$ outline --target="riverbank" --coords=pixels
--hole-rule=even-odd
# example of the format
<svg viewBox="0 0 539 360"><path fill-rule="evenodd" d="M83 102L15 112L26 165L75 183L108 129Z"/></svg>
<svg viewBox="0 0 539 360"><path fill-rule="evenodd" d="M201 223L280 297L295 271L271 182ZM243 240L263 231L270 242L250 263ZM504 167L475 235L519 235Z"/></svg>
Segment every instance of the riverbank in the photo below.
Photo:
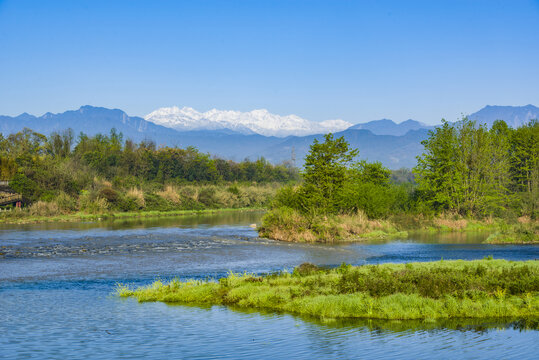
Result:
<svg viewBox="0 0 539 360"><path fill-rule="evenodd" d="M344 265L333 269L321 269L311 264L303 264L290 273L286 271L265 276L232 273L218 281L181 281L176 279L167 284L157 281L146 287L134 289L124 286L119 286L116 293L121 297L134 297L140 302L150 302L159 301L169 303L224 305L233 307L286 312L323 318L364 318L387 319L500 318L510 317L531 318L539 317L539 261L522 261L490 260L486 259L471 261L442 261L426 263L391 264L357 266Z"/></svg>
<svg viewBox="0 0 539 360"><path fill-rule="evenodd" d="M468 219L460 217L443 216L429 217L419 215L405 214L392 216L386 219L370 219L361 211L354 214L330 215L316 215L310 216L290 208L280 207L271 210L264 215L262 224L257 228L261 237L290 242L328 243L350 242L373 239L407 238L409 233L481 232L491 233L486 242L494 244L506 243L532 244L539 243L539 221L533 221L528 218L521 218L512 223L502 219Z"/></svg>
<svg viewBox="0 0 539 360"><path fill-rule="evenodd" d="M78 213L57 215L53 216L34 216L27 214L20 214L20 218L14 213L18 210L13 210L13 213L4 212L0 214L0 224L21 224L42 223L65 222L97 221L145 218L173 217L178 216L212 214L224 212L236 212L259 211L263 211L263 208L224 208L222 209L186 210L158 211L144 211L122 212L112 212L96 214Z"/></svg>
<svg viewBox="0 0 539 360"><path fill-rule="evenodd" d="M491 244L539 244L539 222L530 223L518 224L510 226L502 226L495 232L488 237L485 242Z"/></svg>

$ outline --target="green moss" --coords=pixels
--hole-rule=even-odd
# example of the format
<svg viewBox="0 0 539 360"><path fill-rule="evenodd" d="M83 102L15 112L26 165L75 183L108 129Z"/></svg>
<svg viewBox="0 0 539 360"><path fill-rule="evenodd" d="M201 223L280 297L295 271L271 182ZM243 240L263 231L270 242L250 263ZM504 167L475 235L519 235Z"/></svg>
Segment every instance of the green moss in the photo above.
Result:
<svg viewBox="0 0 539 360"><path fill-rule="evenodd" d="M141 301L161 301L169 303L228 305L235 308L280 311L321 318L429 319L468 318L539 318L539 261L515 262L485 259L476 261L444 261L424 263L370 265L356 267L346 265L333 269L320 269L312 265L297 267L293 273L283 272L262 277L251 274L232 274L218 281L180 281L176 279L167 284L158 281L149 286L136 289L119 286L116 293L122 297L133 297Z"/></svg>

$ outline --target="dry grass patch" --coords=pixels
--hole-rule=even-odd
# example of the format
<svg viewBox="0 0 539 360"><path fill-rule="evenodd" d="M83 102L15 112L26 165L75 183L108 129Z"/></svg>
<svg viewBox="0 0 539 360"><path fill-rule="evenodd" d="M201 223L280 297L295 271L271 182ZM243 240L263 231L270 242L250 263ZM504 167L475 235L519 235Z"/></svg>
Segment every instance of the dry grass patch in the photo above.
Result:
<svg viewBox="0 0 539 360"><path fill-rule="evenodd" d="M454 219L443 217L439 217L441 218L435 218L433 221L435 226L442 228L446 228L454 230L461 230L467 227L468 225L468 220L464 219Z"/></svg>
<svg viewBox="0 0 539 360"><path fill-rule="evenodd" d="M163 191L157 192L158 195L167 200L176 204L179 204L181 201L177 188L171 185L166 185Z"/></svg>
<svg viewBox="0 0 539 360"><path fill-rule="evenodd" d="M38 201L29 206L29 213L34 216L52 216L57 215L61 212L56 202L50 202Z"/></svg>
<svg viewBox="0 0 539 360"><path fill-rule="evenodd" d="M262 224L259 229L260 236L278 240L294 242L315 242L330 243L342 241L352 241L375 238L402 237L407 237L407 232L399 232L388 220L371 220L362 212L358 212L354 214L346 214L334 216L308 216L290 208L283 207L272 210L266 214L262 220Z"/></svg>

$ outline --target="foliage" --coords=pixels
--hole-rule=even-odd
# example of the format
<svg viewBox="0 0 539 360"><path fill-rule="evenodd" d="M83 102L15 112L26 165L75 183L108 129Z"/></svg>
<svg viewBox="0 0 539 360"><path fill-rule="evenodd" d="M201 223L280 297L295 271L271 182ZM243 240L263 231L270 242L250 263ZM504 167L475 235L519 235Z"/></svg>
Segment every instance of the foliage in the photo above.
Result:
<svg viewBox="0 0 539 360"><path fill-rule="evenodd" d="M465 118L456 125L443 121L442 125L430 133L430 137L421 143L426 147L424 152L418 159L418 164L415 169L418 191L421 195L419 200L437 212L447 211L469 216L503 216L512 211L535 218L539 201L539 122L533 121L516 129L511 129L502 121L496 121L490 130Z"/></svg>
<svg viewBox="0 0 539 360"><path fill-rule="evenodd" d="M442 125L430 132L429 138L423 141L424 153L418 157L418 164L412 173L402 170L391 172L378 162L354 161L359 152L351 149L342 137L335 140L331 134L326 135L323 144L315 140L307 156L303 173L304 182L297 186L285 186L277 193L269 213L264 218L260 231L261 235L285 240L329 242L364 237L370 234L365 228L360 234L351 228L346 232L347 216L352 217L356 214L366 215L369 220L406 218L410 220L421 215L424 225L411 228L426 227L438 230L466 229L458 224L475 224L463 218L489 220L493 217L503 218L512 223L519 216L527 216L536 223L539 206L539 124L536 120L517 129L511 129L502 121L496 121L490 130L465 118L456 125L442 120ZM507 236L500 233L496 241L505 236L506 241L537 241L538 235L535 231L516 231ZM400 229L411 229L407 225Z"/></svg>
<svg viewBox="0 0 539 360"><path fill-rule="evenodd" d="M108 135L98 134L92 137L82 133L75 137L71 129L52 133L48 138L29 129L5 137L0 134L0 178L9 180L12 191L22 194L27 203L42 201L57 204L63 214L79 210L91 213L113 211L157 210L164 211L183 209L260 206L267 203L275 191L274 183L297 182L299 175L297 170L286 164L274 165L262 158L252 161L248 160L237 162L210 157L193 147L184 148L171 147L157 148L152 141L144 141L138 144L128 139L124 141L123 136L114 129ZM224 187L232 190L224 191Z"/></svg>
<svg viewBox="0 0 539 360"><path fill-rule="evenodd" d="M503 226L497 231L490 235L485 242L493 244L514 243L522 243L524 244L539 243L539 223L528 222L509 225Z"/></svg>
<svg viewBox="0 0 539 360"><path fill-rule="evenodd" d="M304 206L308 211L314 209L323 213L333 213L335 210L335 200L347 177L347 167L359 153L357 150L349 149L349 145L342 137L334 139L332 134L330 133L325 135L325 141L321 144L316 138L310 147L310 151L305 159L304 170L302 174L304 181L301 190L303 196Z"/></svg>
<svg viewBox="0 0 539 360"><path fill-rule="evenodd" d="M322 215L354 214L359 211L366 214L370 218L381 218L386 217L400 205L398 201L403 194L404 186L390 183L391 172L379 162L371 163L364 161L353 161L359 153L356 149L350 149L343 137L334 139L332 134L326 134L323 144L315 140L306 159L304 169L302 173L304 181L300 186L294 187L289 186L281 189L278 193L273 204L273 208L288 207L296 210L307 216L315 217Z"/></svg>

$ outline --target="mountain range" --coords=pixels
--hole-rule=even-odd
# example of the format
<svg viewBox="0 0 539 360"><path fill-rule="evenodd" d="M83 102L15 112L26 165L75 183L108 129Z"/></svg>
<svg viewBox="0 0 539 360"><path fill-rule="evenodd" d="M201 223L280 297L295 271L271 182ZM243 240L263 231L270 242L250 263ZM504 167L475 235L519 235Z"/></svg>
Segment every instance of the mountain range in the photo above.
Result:
<svg viewBox="0 0 539 360"><path fill-rule="evenodd" d="M342 120L331 120L320 123L313 122L294 115L283 116L272 114L266 110L256 110L247 112L212 110L202 113L190 108L161 108L149 114L144 118L128 116L123 110L97 107L86 105L79 109L56 114L48 113L38 117L24 113L16 117L0 116L0 132L5 135L19 131L26 127L47 135L54 131L72 128L76 133L83 132L89 135L100 133L109 133L111 128L115 128L127 138L137 141L148 139L155 141L158 146L195 146L202 151L232 160L255 159L262 156L274 163L292 160L300 167L313 139L321 139L323 133L334 132L336 136L344 136L351 146L359 149L361 158L371 161L380 161L386 166L392 169L415 166L416 158L422 151L421 141L427 138L429 132L433 127L411 119L400 123L387 119L376 120L353 125ZM496 119L504 119L511 127L517 127L533 119L539 118L539 108L532 105L524 106L487 106L475 113L468 115L472 119L490 126Z"/></svg>
<svg viewBox="0 0 539 360"><path fill-rule="evenodd" d="M291 135L300 136L341 131L346 129L354 124L339 119L316 122L307 120L295 115L288 115L284 116L273 114L266 109L262 109L245 112L213 109L203 113L189 107L169 107L158 109L147 115L144 120L180 131L207 130L221 130L228 129L245 135L254 134L269 136L285 137Z"/></svg>

